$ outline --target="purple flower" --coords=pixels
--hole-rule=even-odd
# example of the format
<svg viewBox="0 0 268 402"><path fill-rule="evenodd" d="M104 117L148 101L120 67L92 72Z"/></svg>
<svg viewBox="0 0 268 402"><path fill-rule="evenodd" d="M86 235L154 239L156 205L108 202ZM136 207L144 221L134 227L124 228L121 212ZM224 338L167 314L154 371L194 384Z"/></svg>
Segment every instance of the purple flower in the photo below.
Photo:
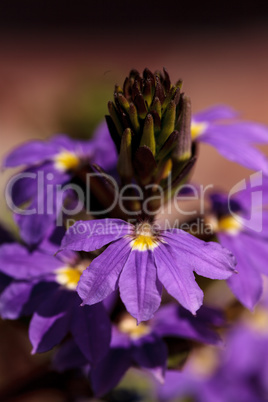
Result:
<svg viewBox="0 0 268 402"><path fill-rule="evenodd" d="M38 165L48 162L51 167L51 171L58 171L64 173L77 168L83 162L93 161L100 165L105 169L109 170L114 166L116 155L112 140L111 140L108 129L104 121L97 128L92 139L87 141L81 141L72 139L65 135L57 135L53 137L48 141L37 140L26 143L18 147L7 156L3 164L4 167L16 167L21 165L30 166Z"/></svg>
<svg viewBox="0 0 268 402"><path fill-rule="evenodd" d="M237 260L237 268L238 274L227 279L228 284L239 301L246 307L252 310L261 297L263 285L262 274L268 275L268 268L267 264L268 256L267 242L268 238L268 212L261 206L262 197L255 197L253 205L252 190L257 192L258 187L251 189L248 185L247 189L233 196L229 204L227 196L220 194L213 194L211 197L213 212L217 217L214 223L214 230L221 244L231 250ZM258 188L265 191L264 201L267 196L268 186L266 185Z"/></svg>
<svg viewBox="0 0 268 402"><path fill-rule="evenodd" d="M74 341L72 337L62 342L61 344L55 352L53 358L52 364L54 369L60 372L63 372L69 370L82 370L87 376L90 369L90 364L85 356Z"/></svg>
<svg viewBox="0 0 268 402"><path fill-rule="evenodd" d="M94 304L103 300L119 286L121 298L128 311L138 322L145 321L151 318L160 305L162 284L172 296L179 301L181 305L195 314L202 304L203 298L203 293L196 283L193 271L200 275L214 279L227 279L234 271L235 261L233 255L227 250L215 243L206 243L179 229L154 231L153 226L146 222L141 223L135 226L119 219L104 219L104 220L77 222L70 228L63 239L61 249L92 251L111 243L92 263L83 273L77 289L84 304Z"/></svg>
<svg viewBox="0 0 268 402"><path fill-rule="evenodd" d="M268 343L267 328L265 332L263 327L261 331L254 329L254 317L251 317L251 328L245 324L239 323L231 330L226 339L227 345L226 349L221 351L219 357L220 364L214 375L207 381L206 386L207 390L210 391L211 396L222 395L220 401L241 400L249 402L258 402L266 399L268 390L267 380L268 368L268 358L267 351ZM260 311L256 317L256 321L265 318L260 316ZM267 322L267 311L264 313L266 322ZM259 325L258 321L256 324Z"/></svg>
<svg viewBox="0 0 268 402"><path fill-rule="evenodd" d="M187 371L182 371L168 370L166 373L165 383L162 385L157 384L157 399L161 402L167 402L176 400L180 401L181 400L188 399L194 402L224 402L219 399L214 400L208 399L206 385L202 379L198 378L191 373Z"/></svg>
<svg viewBox="0 0 268 402"><path fill-rule="evenodd" d="M33 315L30 322L29 337L33 347L32 353L48 351L63 340L67 334L71 333L76 344L89 361L94 362L102 358L108 349L110 340L110 321L105 309L101 303L91 306L80 307L81 301L75 290L82 271L89 262L81 260L75 253L65 252L59 257L54 257L42 251L37 250L31 253L21 245L14 243L0 246L0 272L9 276L10 280L0 295L0 309L1 317L5 319L15 319L23 315Z"/></svg>
<svg viewBox="0 0 268 402"><path fill-rule="evenodd" d="M254 319L256 319L255 325L265 322L267 323L267 311L258 312L255 318L251 316L251 328L241 323L237 324L228 334L225 341L226 347L218 350L214 350L214 357L215 361L213 370L208 373L198 373L196 366L201 368L202 361L197 360L194 354L190 359L190 364L187 365L182 372L174 371L167 371L164 385L157 384L158 392L158 396L161 401L172 401L176 399L188 397L197 402L224 402L235 401L258 402L266 399L268 390L267 382L268 366L268 359L267 350L268 344L267 327L265 332L256 331L254 328ZM208 356L203 352L203 357L204 361L202 366L203 370L207 363ZM258 314L265 314L265 318Z"/></svg>
<svg viewBox="0 0 268 402"><path fill-rule="evenodd" d="M10 196L16 208L26 203L30 203L26 210L26 214L16 213L15 217L20 230L20 234L24 241L31 245L39 243L43 239L47 232L54 223L61 209L63 201L68 194L67 191L56 192L56 186L63 186L71 181L76 175L78 171L90 163L97 163L103 168L108 170L114 168L116 161L116 150L105 123L102 123L97 129L92 140L86 141L82 141L74 140L64 135L58 135L53 137L48 141L31 141L20 146L8 155L3 163L4 167L16 167L24 164L27 168L23 171L21 176L14 176Z"/></svg>
<svg viewBox="0 0 268 402"><path fill-rule="evenodd" d="M230 160L238 163L250 169L257 170L262 170L264 174L268 174L268 161L264 154L251 145L255 143L264 144L268 142L268 128L260 124L249 122L229 122L229 120L237 117L237 113L229 107L223 106L216 106L196 114L193 116L191 129L192 133L192 139L198 142L204 142L216 148L220 154ZM222 120L227 120L227 124L217 123Z"/></svg>
<svg viewBox="0 0 268 402"><path fill-rule="evenodd" d="M197 317L193 317L190 313L175 304L170 304L159 309L152 321L146 323L142 323L137 326L135 319L128 315L123 316L118 325L113 328L110 350L106 356L97 364L91 368L90 375L92 386L96 396L101 396L105 394L115 387L127 370L132 366L137 366L153 374L156 379L163 383L168 355L166 345L162 337L176 337L195 340L196 341L216 344L220 342L220 338L209 326L222 324L222 318L218 311L209 309L204 307L198 312Z"/></svg>
<svg viewBox="0 0 268 402"><path fill-rule="evenodd" d="M119 382L128 369L134 365L152 374L158 381L163 382L165 373L167 360L168 356L166 344L163 338L168 337L175 337L213 344L220 344L220 339L216 332L211 327L223 324L223 318L219 311L204 307L199 310L196 317L192 316L188 311L173 303L160 308L153 319L145 324L142 323L137 326L134 318L127 314L123 314L116 325L113 326L111 345L109 351L101 361L91 367L76 346L72 341L67 341L59 350L54 361L55 367L61 371L72 368L87 368L93 389L96 396L102 396L114 388Z"/></svg>

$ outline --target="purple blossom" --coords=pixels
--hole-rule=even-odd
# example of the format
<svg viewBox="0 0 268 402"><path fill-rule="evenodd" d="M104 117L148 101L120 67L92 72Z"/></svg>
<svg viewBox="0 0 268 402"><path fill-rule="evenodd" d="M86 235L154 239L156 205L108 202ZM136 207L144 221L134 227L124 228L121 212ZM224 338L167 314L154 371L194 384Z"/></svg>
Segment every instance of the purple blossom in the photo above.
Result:
<svg viewBox="0 0 268 402"><path fill-rule="evenodd" d="M168 291L184 307L195 314L202 304L203 298L203 293L196 283L193 271L200 275L214 279L227 279L234 271L235 261L233 255L227 250L215 243L206 243L179 229L165 230L154 232L152 226L146 221L135 226L119 219L96 220L76 222L67 232L60 248L79 251L83 250L88 252L99 249L105 245L110 244L92 263L90 267L84 271L79 282L77 290L84 304L92 305L103 300L119 287L121 298L128 311L138 322L145 321L151 318L160 305L162 286L163 284Z"/></svg>
<svg viewBox="0 0 268 402"><path fill-rule="evenodd" d="M214 229L219 240L222 245L232 251L236 258L238 274L227 279L228 284L239 301L246 307L252 310L261 297L263 287L262 274L268 275L268 269L267 265L268 255L267 243L268 237L268 213L262 206L262 200L267 201L267 181L265 181L263 186L255 187L252 190L248 185L248 188L233 196L232 196L229 209L227 196L220 194L215 194L211 195L212 206L214 213L217 217L217 221ZM252 191L259 191L264 191L264 197L254 198L254 206L252 203Z"/></svg>
<svg viewBox="0 0 268 402"><path fill-rule="evenodd" d="M34 212L28 214L15 213L15 218L20 229L20 234L24 241L31 245L39 243L45 236L47 232L54 223L61 209L64 199L70 192L64 191L56 193L56 186L63 186L71 181L80 169L90 163L97 163L103 168L108 170L114 168L116 161L116 151L105 123L102 123L97 129L92 140L86 141L82 141L74 140L65 135L57 135L53 137L48 141L31 141L20 146L11 152L4 161L3 166L9 168L23 165L27 167L23 172L22 177L14 176L14 182L10 196L16 207L20 207L22 204L30 203L26 210Z"/></svg>
<svg viewBox="0 0 268 402"><path fill-rule="evenodd" d="M266 400L268 389L267 385L268 361L267 354L268 340L267 333L262 333L250 328L244 324L239 323L231 330L226 339L226 348L214 352L217 358L218 364L210 374L205 376L199 374L194 370L193 365L188 365L182 372L174 371L167 371L165 384L160 387L157 383L158 391L158 396L161 401L172 401L177 398L185 398L187 397L196 402L225 402L242 400L246 402L257 402Z"/></svg>
<svg viewBox="0 0 268 402"><path fill-rule="evenodd" d="M166 344L164 340L165 337L174 337L193 340L198 342L216 344L221 342L219 337L212 327L222 325L223 319L220 312L203 306L198 312L196 317L192 316L188 311L173 303L171 303L160 308L153 319L145 324L141 323L137 327L135 319L127 314L122 315L117 324L113 326L111 343L109 351L103 359L91 367L76 346L73 341L67 341L58 351L54 361L56 368L62 371L63 370L83 367L89 374L93 390L96 396L102 396L114 388L119 382L128 369L133 366L138 367L150 373L160 382L164 382L165 373L168 354Z"/></svg>
<svg viewBox="0 0 268 402"><path fill-rule="evenodd" d="M268 161L264 154L252 146L252 144L266 144L268 141L268 128L263 125L251 122L229 121L237 117L237 112L226 106L216 106L194 115L192 121L192 137L194 141L206 143L216 148L221 155L230 160L238 163L250 169L257 170L262 170L264 174L268 175ZM218 122L224 120L224 124Z"/></svg>
<svg viewBox="0 0 268 402"><path fill-rule="evenodd" d="M160 308L153 319L146 324L142 323L137 326L135 320L129 316L125 316L113 330L110 350L106 356L96 365L91 369L90 374L93 390L97 396L103 395L116 386L127 370L132 366L137 366L149 372L159 381L163 383L168 355L164 337L176 337L194 340L200 342L216 344L220 343L220 338L210 327L213 325L219 325L223 323L223 319L219 311L213 310L205 307L201 308L195 317L181 307L175 304L170 304Z"/></svg>
<svg viewBox="0 0 268 402"><path fill-rule="evenodd" d="M68 333L72 334L74 341L89 361L93 362L103 357L108 350L110 339L110 321L105 309L101 303L91 306L80 307L81 301L75 290L82 271L89 262L81 260L77 254L68 252L58 257L47 254L42 250L36 250L31 253L23 246L15 243L0 246L0 272L8 276L11 280L7 283L0 296L0 309L1 317L5 319L16 319L20 316L33 314L29 328L29 337L33 347L32 353L48 351L62 341Z"/></svg>

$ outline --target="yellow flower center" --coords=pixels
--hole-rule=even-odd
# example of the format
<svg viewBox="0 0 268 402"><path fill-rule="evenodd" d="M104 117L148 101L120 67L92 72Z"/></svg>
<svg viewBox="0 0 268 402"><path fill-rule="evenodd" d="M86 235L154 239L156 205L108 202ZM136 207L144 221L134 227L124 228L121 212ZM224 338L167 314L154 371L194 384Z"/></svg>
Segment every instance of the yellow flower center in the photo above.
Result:
<svg viewBox="0 0 268 402"><path fill-rule="evenodd" d="M82 265L78 265L75 267L68 266L60 268L56 270L56 279L58 283L62 285L71 290L75 290L82 274L86 267L86 266Z"/></svg>
<svg viewBox="0 0 268 402"><path fill-rule="evenodd" d="M192 121L191 126L191 134L192 140L195 140L198 136L202 135L207 128L208 124L205 122L196 122Z"/></svg>
<svg viewBox="0 0 268 402"><path fill-rule="evenodd" d="M230 215L222 218L218 221L218 225L217 229L220 233L220 231L227 232L230 234L237 234L241 229L241 223L236 220L235 218Z"/></svg>
<svg viewBox="0 0 268 402"><path fill-rule="evenodd" d="M55 163L56 170L57 169L61 171L73 170L77 168L78 167L80 163L80 159L75 153L65 150L56 155L54 159Z"/></svg>
<svg viewBox="0 0 268 402"><path fill-rule="evenodd" d="M118 327L118 329L122 332L128 334L132 339L136 339L141 337L149 333L151 331L150 330L149 326L141 322L138 326L136 322L136 321L132 316L128 315L127 315L119 322Z"/></svg>
<svg viewBox="0 0 268 402"><path fill-rule="evenodd" d="M155 248L159 245L159 241L152 231L152 226L148 223L143 223L139 225L138 226L136 230L136 235L134 239L131 243L131 246L133 250L137 250L142 251L152 250Z"/></svg>

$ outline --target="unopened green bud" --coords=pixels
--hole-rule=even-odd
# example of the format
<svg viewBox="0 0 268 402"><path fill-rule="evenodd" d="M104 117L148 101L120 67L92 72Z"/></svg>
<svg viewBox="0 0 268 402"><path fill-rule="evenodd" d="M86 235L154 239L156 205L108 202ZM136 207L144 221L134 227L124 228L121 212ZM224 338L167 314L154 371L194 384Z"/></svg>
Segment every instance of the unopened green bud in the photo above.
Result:
<svg viewBox="0 0 268 402"><path fill-rule="evenodd" d="M127 112L129 111L129 105L130 107L129 103L125 97L120 93L119 93L117 98L119 102L121 107Z"/></svg>
<svg viewBox="0 0 268 402"><path fill-rule="evenodd" d="M182 80L173 85L165 68L162 72L158 71L153 74L147 67L141 76L137 70L132 70L124 82L123 89L117 85L114 94L114 103L109 102L108 106L110 115L107 119L109 130L120 154L118 168L120 175L125 181L135 176L136 181L143 185L154 182L157 178L162 180L161 185L166 178L166 172L171 172L172 178L179 175L185 164L191 156L191 138L189 134L191 118L191 109L190 100L181 93Z"/></svg>
<svg viewBox="0 0 268 402"><path fill-rule="evenodd" d="M191 101L189 97L183 97L182 108L181 115L177 123L177 127L179 132L179 136L177 144L175 149L173 153L173 158L179 161L185 161L191 157L191 147L192 143L191 138Z"/></svg>
<svg viewBox="0 0 268 402"><path fill-rule="evenodd" d="M115 107L113 103L114 102L109 101L108 104L108 109L113 122L119 135L121 136L123 132L123 127L121 123Z"/></svg>
<svg viewBox="0 0 268 402"><path fill-rule="evenodd" d="M117 168L120 175L124 180L130 182L133 176L132 158L131 147L132 139L132 135L131 131L128 127L124 132L122 136L121 142L121 146L119 156Z"/></svg>
<svg viewBox="0 0 268 402"><path fill-rule="evenodd" d="M161 147L165 142L174 130L175 123L176 117L176 106L174 101L171 101L168 106L162 120L162 127L158 140L158 144L159 150Z"/></svg>
<svg viewBox="0 0 268 402"><path fill-rule="evenodd" d="M140 129L140 125L138 115L137 110L134 104L132 103L130 103L129 108L129 115L130 121L134 130L134 132L138 134Z"/></svg>
<svg viewBox="0 0 268 402"><path fill-rule="evenodd" d="M153 118L151 114L148 114L146 118L144 123L143 132L140 145L141 146L145 145L145 146L149 147L153 155L155 156L156 147L154 133L154 123Z"/></svg>

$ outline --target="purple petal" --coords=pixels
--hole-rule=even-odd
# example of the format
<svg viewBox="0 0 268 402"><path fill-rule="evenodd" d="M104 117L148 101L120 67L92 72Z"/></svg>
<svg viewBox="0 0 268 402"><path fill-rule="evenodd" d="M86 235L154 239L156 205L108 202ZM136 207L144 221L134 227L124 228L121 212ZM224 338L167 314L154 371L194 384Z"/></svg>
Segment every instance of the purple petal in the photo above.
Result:
<svg viewBox="0 0 268 402"><path fill-rule="evenodd" d="M21 215L17 214L13 217L20 230L20 235L24 242L31 246L35 246L44 239L53 223L55 222L56 216L51 214L44 214L38 215L34 214L30 215ZM35 202L29 207L36 208L36 203Z"/></svg>
<svg viewBox="0 0 268 402"><path fill-rule="evenodd" d="M116 305L118 301L119 297L119 293L120 292L116 291L112 293L108 296L108 297L104 299L102 303L106 310L109 314L112 312Z"/></svg>
<svg viewBox="0 0 268 402"><path fill-rule="evenodd" d="M268 224L267 212L262 208L268 204L268 179L266 176L260 177L258 172L256 173L262 181L259 184L256 180L252 180L252 183L246 182L246 188L234 194L230 200L237 203L240 210L242 210L248 219L252 218L252 214L254 220L254 216L258 217L258 212L262 212L265 215L264 218L263 226L267 228ZM226 195L225 197L226 201L226 208L228 208L228 200Z"/></svg>
<svg viewBox="0 0 268 402"><path fill-rule="evenodd" d="M260 273L255 268L255 253L256 251L253 247L251 250L246 247L241 236L231 236L220 234L218 236L221 243L226 246L231 248L234 252L236 256L238 264L237 265L238 274L228 279L228 284L239 301L246 307L252 310L261 297L263 287L262 284L262 279Z"/></svg>
<svg viewBox="0 0 268 402"><path fill-rule="evenodd" d="M145 321L150 319L158 308L161 302L161 293L162 287L157 277L156 268L154 261L153 253L149 251L142 252L134 249L130 254L128 259L124 266L123 270L120 276L119 282L120 296L128 311L132 316L136 318L138 323Z"/></svg>
<svg viewBox="0 0 268 402"><path fill-rule="evenodd" d="M228 370L232 377L235 375L242 374L246 378L257 372L261 367L260 363L262 358L267 356L266 352L267 350L267 336L262 336L265 334L258 333L255 329L248 327L242 323L239 325L234 326L230 332L229 332L227 340L228 352L225 356L223 363ZM261 342L265 339L265 343Z"/></svg>
<svg viewBox="0 0 268 402"><path fill-rule="evenodd" d="M6 158L4 162L4 167L13 167L21 165L33 165L37 163L40 163L46 160L50 160L53 156L62 151L66 150L74 152L79 155L84 156L88 154L91 156L94 152L93 141L79 141L71 139L68 135L60 134L53 137L48 141L44 141L38 140L30 141L18 147L9 154Z"/></svg>
<svg viewBox="0 0 268 402"><path fill-rule="evenodd" d="M215 344L221 343L220 337L216 332L211 329L214 322L222 324L222 315L217 311L202 306L198 311L196 316L194 316L177 304L171 303L160 308L152 321L152 331L162 337L167 336L174 336L193 340L204 343Z"/></svg>
<svg viewBox="0 0 268 402"><path fill-rule="evenodd" d="M32 290L34 286L34 283L24 282L13 282L8 286L7 286L0 296L0 314L3 319L16 319L22 315L23 310L24 306L28 301L30 297Z"/></svg>
<svg viewBox="0 0 268 402"><path fill-rule="evenodd" d="M69 339L64 342L56 352L53 359L53 366L57 370L61 372L72 369L82 368L88 364L87 360L80 350L76 344L73 339Z"/></svg>
<svg viewBox="0 0 268 402"><path fill-rule="evenodd" d="M64 134L58 134L52 137L51 136L50 142L53 147L57 150L57 153L64 150L75 152L80 150L83 149L83 143L87 144L87 142L87 141L79 141L75 140ZM92 141L88 141L90 144L91 142Z"/></svg>
<svg viewBox="0 0 268 402"><path fill-rule="evenodd" d="M43 202L44 206L44 210L46 205L43 199L43 189L45 190L50 189L52 185L62 184L66 182L70 179L70 174L67 172L62 172L55 169L52 163L49 161L37 166L33 166L12 177L10 183L8 187L9 195L14 203L17 207L33 198L37 198L41 196L40 203Z"/></svg>
<svg viewBox="0 0 268 402"><path fill-rule="evenodd" d="M91 369L90 376L92 387L94 392L97 397L101 397L113 389L119 382L128 369L131 367L132 362L131 353L131 349L121 347L111 348L105 358Z"/></svg>
<svg viewBox="0 0 268 402"><path fill-rule="evenodd" d="M262 240L267 242L268 240L268 213L265 209L261 209L262 207L261 205L255 207L259 209L255 209L253 207L251 212L250 209L251 205L249 203L248 207L250 214L250 216L243 217L241 234L250 238L254 238L257 242ZM249 221L250 225L247 225Z"/></svg>
<svg viewBox="0 0 268 402"><path fill-rule="evenodd" d="M223 105L219 105L217 106L213 106L203 111L194 114L193 119L196 122L213 122L219 120L232 119L238 116L238 112L237 112L233 109L230 107Z"/></svg>
<svg viewBox="0 0 268 402"><path fill-rule="evenodd" d="M196 283L192 269L188 266L184 267L184 261L181 263L177 253L174 252L174 248L167 244L154 248L155 261L157 268L157 272L159 279L162 283L170 295L177 299L181 305L195 314L202 304L203 300L203 293Z"/></svg>
<svg viewBox="0 0 268 402"><path fill-rule="evenodd" d="M32 315L46 299L48 294L51 295L49 294L55 293L53 292L59 288L59 287L58 283L49 281L44 281L42 282L38 282L33 288L29 298L26 304L24 304L22 313L24 314L22 315L28 316Z"/></svg>
<svg viewBox="0 0 268 402"><path fill-rule="evenodd" d="M204 395L203 383L196 380L193 374L186 371L178 371L168 370L166 374L165 383L158 387L158 395L159 401L163 402L172 401L181 401L189 399L198 402L223 402L223 400L207 399Z"/></svg>
<svg viewBox="0 0 268 402"><path fill-rule="evenodd" d="M9 181L11 188L7 187L10 189L9 195L17 208L22 204L30 200L36 196L37 190L37 183L36 179L40 166L38 166L33 168L25 170L19 175L21 176L16 175L12 176L11 180Z"/></svg>
<svg viewBox="0 0 268 402"><path fill-rule="evenodd" d="M247 251L248 265L250 265L259 272L263 274L268 275L268 263L267 265L268 257L267 238L263 238L262 236L255 233L251 234L252 233L242 232L236 236L240 238L233 239L231 246L235 254L245 253L245 249ZM224 243L223 235L220 234L220 238ZM238 270L239 268L239 256L237 260L238 262Z"/></svg>
<svg viewBox="0 0 268 402"><path fill-rule="evenodd" d="M20 211L15 214L15 218L20 230L21 237L27 244L34 245L40 242L50 231L52 225L55 225L55 221L57 216L61 210L62 203L68 195L68 192L64 192L61 197L59 191L56 192L55 185L62 184L69 179L70 175L59 173L54 174L54 178L51 182L47 180L46 175L44 178L44 193L41 189L37 189L37 179L35 185L35 195L25 213ZM51 184L48 187L47 184Z"/></svg>
<svg viewBox="0 0 268 402"><path fill-rule="evenodd" d="M213 279L226 279L232 275L235 271L234 268L236 263L233 255L229 250L214 242L206 242L202 241L188 233L179 229L173 229L169 232L167 231L163 232L163 238L172 248L176 261L180 261L181 266L195 271L199 275Z"/></svg>
<svg viewBox="0 0 268 402"><path fill-rule="evenodd" d="M26 248L18 244L15 243L11 244L5 244L0 247L0 271L14 278L19 279L26 279L41 278L45 275L54 271L62 266L63 264L60 260L53 256L50 256L36 251L32 253L29 253Z"/></svg>
<svg viewBox="0 0 268 402"><path fill-rule="evenodd" d="M215 147L221 155L228 159L232 161L240 164L250 169L257 170L262 170L264 174L268 174L268 160L264 154L258 150L248 143L242 141L236 142L231 138L219 135L215 132L212 133L214 134L206 133L197 138L199 140Z"/></svg>
<svg viewBox="0 0 268 402"><path fill-rule="evenodd" d="M50 158L58 152L57 148L53 144L42 141L29 141L13 150L6 158L3 164L4 167L15 167L21 165L30 165L41 162L49 158Z"/></svg>
<svg viewBox="0 0 268 402"><path fill-rule="evenodd" d="M112 328L112 335L110 347L114 349L115 348L122 348L127 349L132 347L132 341L128 334L120 331L117 327L118 326L113 325Z"/></svg>
<svg viewBox="0 0 268 402"><path fill-rule="evenodd" d="M268 179L267 177L263 177L262 180L262 185L261 185L263 193L262 196L263 194L263 204L267 205L268 203Z"/></svg>
<svg viewBox="0 0 268 402"><path fill-rule="evenodd" d="M207 130L206 135L213 137L214 136L219 136L228 138L229 140L233 140L241 142L254 143L268 143L268 127L263 125L251 122L247 122L243 121L245 122L240 122L229 124L222 125L216 124L211 125Z"/></svg>
<svg viewBox="0 0 268 402"><path fill-rule="evenodd" d="M79 295L83 301L83 304L89 304L89 305L97 303L103 300L107 297L114 291L117 289L119 276L131 250L129 242L130 243L131 239L121 239L109 245L106 250L102 252L99 256L95 258L87 269L83 273L78 284L77 290Z"/></svg>
<svg viewBox="0 0 268 402"><path fill-rule="evenodd" d="M43 240L38 246L38 250L46 254L51 255L55 255L58 251L63 237L66 231L65 227L59 226L56 227L53 225L47 235ZM66 263L71 265L75 265L80 259L79 254L70 250L65 250L58 254L57 258Z"/></svg>
<svg viewBox="0 0 268 402"><path fill-rule="evenodd" d="M133 347L132 354L133 359L140 367L148 370L161 382L163 382L166 368L168 353L167 347L163 340L159 338L155 334L151 334L140 338L135 342Z"/></svg>
<svg viewBox="0 0 268 402"><path fill-rule="evenodd" d="M57 290L50 295L47 295L47 300L39 306L37 311L33 316L29 328L29 337L33 347L32 353L41 353L51 349L62 341L62 340L67 334L69 330L71 322L71 315L75 304L78 300L77 295L73 292L62 290Z"/></svg>
<svg viewBox="0 0 268 402"><path fill-rule="evenodd" d="M100 219L102 220L79 221L69 228L65 236L62 241L61 249L68 249L78 251L82 250L87 252L96 250L113 241L121 238L129 234L133 231L133 226L122 220L118 219Z"/></svg>
<svg viewBox="0 0 268 402"><path fill-rule="evenodd" d="M95 363L101 360L108 352L111 338L111 327L110 320L104 307L101 303L95 304L97 305L78 307L75 311L72 322L72 327L71 331L76 343L89 362Z"/></svg>

